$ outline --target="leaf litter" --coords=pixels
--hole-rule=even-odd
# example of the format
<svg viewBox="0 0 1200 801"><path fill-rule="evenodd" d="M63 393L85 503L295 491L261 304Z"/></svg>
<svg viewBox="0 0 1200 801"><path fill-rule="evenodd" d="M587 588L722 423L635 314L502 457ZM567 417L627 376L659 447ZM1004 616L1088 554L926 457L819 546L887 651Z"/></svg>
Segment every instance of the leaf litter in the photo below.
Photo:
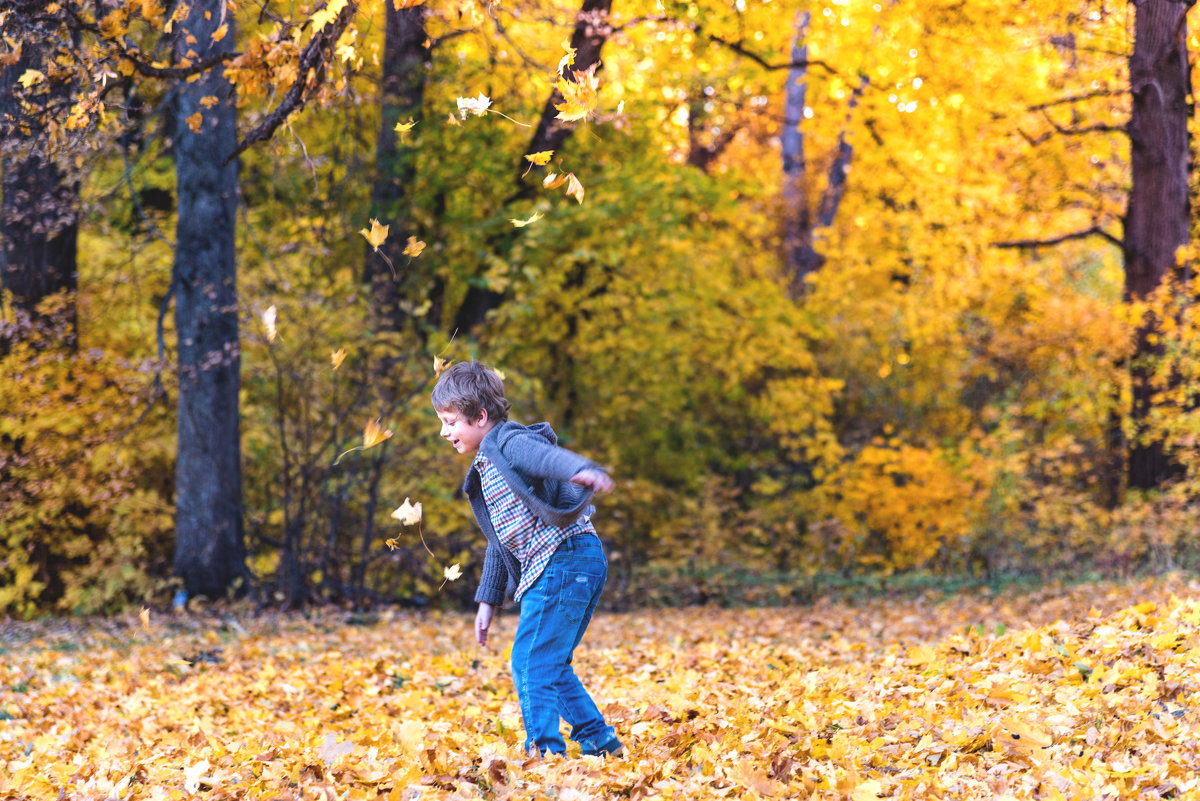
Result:
<svg viewBox="0 0 1200 801"><path fill-rule="evenodd" d="M1028 593L875 601L750 610L695 608L598 615L574 662L627 748L625 757L527 758L505 651L473 646L469 615L386 611L364 618L324 611L309 616L239 615L236 608L101 620L0 624L0 797L165 799L204 798L574 799L847 798L851 799L1189 797L1200 787L1200 640L1200 583L1178 576L1163 579L1042 589ZM516 617L505 613L496 624L496 642L510 643Z"/></svg>

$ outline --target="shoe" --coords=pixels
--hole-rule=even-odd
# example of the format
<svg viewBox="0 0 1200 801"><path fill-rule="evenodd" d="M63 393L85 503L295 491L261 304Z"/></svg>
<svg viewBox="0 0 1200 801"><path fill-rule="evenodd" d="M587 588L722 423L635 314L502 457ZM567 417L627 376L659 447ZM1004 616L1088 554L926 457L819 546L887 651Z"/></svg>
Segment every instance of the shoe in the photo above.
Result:
<svg viewBox="0 0 1200 801"><path fill-rule="evenodd" d="M625 750L623 745L618 738L614 737L594 749L586 750L580 752L584 755L612 756L616 758L621 758L625 756Z"/></svg>

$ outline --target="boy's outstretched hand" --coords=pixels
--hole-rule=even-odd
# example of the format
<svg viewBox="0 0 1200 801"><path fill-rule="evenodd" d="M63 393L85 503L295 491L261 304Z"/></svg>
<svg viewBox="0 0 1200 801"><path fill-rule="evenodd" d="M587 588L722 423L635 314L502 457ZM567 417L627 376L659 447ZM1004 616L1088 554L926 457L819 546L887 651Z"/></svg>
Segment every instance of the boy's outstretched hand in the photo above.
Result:
<svg viewBox="0 0 1200 801"><path fill-rule="evenodd" d="M608 474L602 470L594 468L587 468L578 472L570 479L572 483L583 485L597 492L608 492L612 490L614 486L614 482Z"/></svg>
<svg viewBox="0 0 1200 801"><path fill-rule="evenodd" d="M480 602L475 621L475 633L478 643L482 646L486 646L487 642L487 634L493 618L493 605L484 602Z"/></svg>

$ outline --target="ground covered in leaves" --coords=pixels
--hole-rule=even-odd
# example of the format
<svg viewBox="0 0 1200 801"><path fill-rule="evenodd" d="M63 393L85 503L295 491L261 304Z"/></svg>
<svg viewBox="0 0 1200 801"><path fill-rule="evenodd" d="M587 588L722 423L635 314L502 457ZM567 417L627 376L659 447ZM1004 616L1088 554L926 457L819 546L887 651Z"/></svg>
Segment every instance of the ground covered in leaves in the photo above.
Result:
<svg viewBox="0 0 1200 801"><path fill-rule="evenodd" d="M576 657L576 666L628 748L625 757L527 759L505 654L516 618L501 617L491 651L474 646L468 615L387 613L366 620L328 613L309 618L203 612L101 621L0 625L0 796L39 798L544 798L548 799L665 798L1182 798L1200 793L1200 582L1179 577L1008 594L745 610L702 608L599 615Z"/></svg>

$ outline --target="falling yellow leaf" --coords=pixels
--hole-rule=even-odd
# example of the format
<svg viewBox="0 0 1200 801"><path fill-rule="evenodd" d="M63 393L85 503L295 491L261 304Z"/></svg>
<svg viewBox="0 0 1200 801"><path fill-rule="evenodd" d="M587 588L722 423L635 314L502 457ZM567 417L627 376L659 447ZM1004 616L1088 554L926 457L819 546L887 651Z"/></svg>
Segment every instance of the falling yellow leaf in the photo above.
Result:
<svg viewBox="0 0 1200 801"><path fill-rule="evenodd" d="M397 123L393 130L398 134L401 141L407 141L408 134L410 133L417 123L417 122L410 118L407 123Z"/></svg>
<svg viewBox="0 0 1200 801"><path fill-rule="evenodd" d="M391 513L391 517L397 520L403 525L413 525L421 521L422 517L422 504L419 502L415 504L410 503L410 498L406 497L404 503Z"/></svg>
<svg viewBox="0 0 1200 801"><path fill-rule="evenodd" d="M554 153L553 149L545 151L541 151L525 155L524 158L535 165L542 166L548 164Z"/></svg>
<svg viewBox="0 0 1200 801"><path fill-rule="evenodd" d="M391 550L395 550L399 547L399 543L397 539L393 538L390 538L385 541L385 545Z"/></svg>
<svg viewBox="0 0 1200 801"><path fill-rule="evenodd" d="M193 133L200 133L203 122L203 115L198 111L188 117L187 117L185 121Z"/></svg>
<svg viewBox="0 0 1200 801"><path fill-rule="evenodd" d="M552 190L557 188L567 181L567 174L557 175L553 172L548 172L546 176L543 179L543 186L548 189Z"/></svg>
<svg viewBox="0 0 1200 801"><path fill-rule="evenodd" d="M332 352L331 359L332 368L336 371L341 366L347 355L347 353L344 348L340 348Z"/></svg>
<svg viewBox="0 0 1200 801"><path fill-rule="evenodd" d="M211 35L212 42L220 42L228 34L228 24L226 23L217 28Z"/></svg>
<svg viewBox="0 0 1200 801"><path fill-rule="evenodd" d="M213 95L209 95L201 98L199 102L201 106L207 109L211 108L219 103L219 98Z"/></svg>
<svg viewBox="0 0 1200 801"><path fill-rule="evenodd" d="M272 305L262 313L262 321L266 330L267 339L269 343L273 343L277 336L277 310L275 305Z"/></svg>
<svg viewBox="0 0 1200 801"><path fill-rule="evenodd" d="M456 102L462 119L466 119L468 113L478 116L482 116L486 114L491 104L491 100L481 92L476 98L459 97Z"/></svg>
<svg viewBox="0 0 1200 801"><path fill-rule="evenodd" d="M30 88L33 85L41 82L45 80L45 75L40 71L33 69L26 69L18 79L19 83L26 89Z"/></svg>
<svg viewBox="0 0 1200 801"><path fill-rule="evenodd" d="M439 375L451 365L451 361L435 355L433 359L433 367L436 375Z"/></svg>
<svg viewBox="0 0 1200 801"><path fill-rule="evenodd" d="M419 257L426 246L425 242L418 240L413 236L409 236L403 254L412 258Z"/></svg>
<svg viewBox="0 0 1200 801"><path fill-rule="evenodd" d="M370 219L371 227L369 231L365 228L360 230L360 234L364 236L372 247L377 251L379 247L387 238L390 225L381 225L377 219Z"/></svg>
<svg viewBox="0 0 1200 801"><path fill-rule="evenodd" d="M584 197L584 187L573 173L567 174L567 187L566 192L567 196L575 198L578 203L582 204Z"/></svg>
<svg viewBox="0 0 1200 801"><path fill-rule="evenodd" d="M444 568L444 579L447 581L454 581L460 578L462 573L460 565L456 563L450 566Z"/></svg>
<svg viewBox="0 0 1200 801"><path fill-rule="evenodd" d="M143 631L150 632L150 609L143 607L139 614L139 618Z"/></svg>
<svg viewBox="0 0 1200 801"><path fill-rule="evenodd" d="M562 43L565 53L558 63L557 72L561 77L565 68L574 64L577 50L570 45L570 40L564 40Z"/></svg>
<svg viewBox="0 0 1200 801"><path fill-rule="evenodd" d="M448 117L447 124L454 126L460 126L461 124L458 117L452 113Z"/></svg>
<svg viewBox="0 0 1200 801"><path fill-rule="evenodd" d="M392 437L393 431L382 427L380 420L376 419L368 421L364 428L363 435L363 448L368 449Z"/></svg>
<svg viewBox="0 0 1200 801"><path fill-rule="evenodd" d="M538 220L543 216L541 212L535 212L532 216L525 220L517 219L510 219L511 224L515 227L520 228L527 226Z"/></svg>
<svg viewBox="0 0 1200 801"><path fill-rule="evenodd" d="M595 73L598 62L585 71L574 71L574 82L561 77L555 85L565 102L554 105L559 112L555 118L567 121L585 120L594 111L599 101L599 79Z"/></svg>

